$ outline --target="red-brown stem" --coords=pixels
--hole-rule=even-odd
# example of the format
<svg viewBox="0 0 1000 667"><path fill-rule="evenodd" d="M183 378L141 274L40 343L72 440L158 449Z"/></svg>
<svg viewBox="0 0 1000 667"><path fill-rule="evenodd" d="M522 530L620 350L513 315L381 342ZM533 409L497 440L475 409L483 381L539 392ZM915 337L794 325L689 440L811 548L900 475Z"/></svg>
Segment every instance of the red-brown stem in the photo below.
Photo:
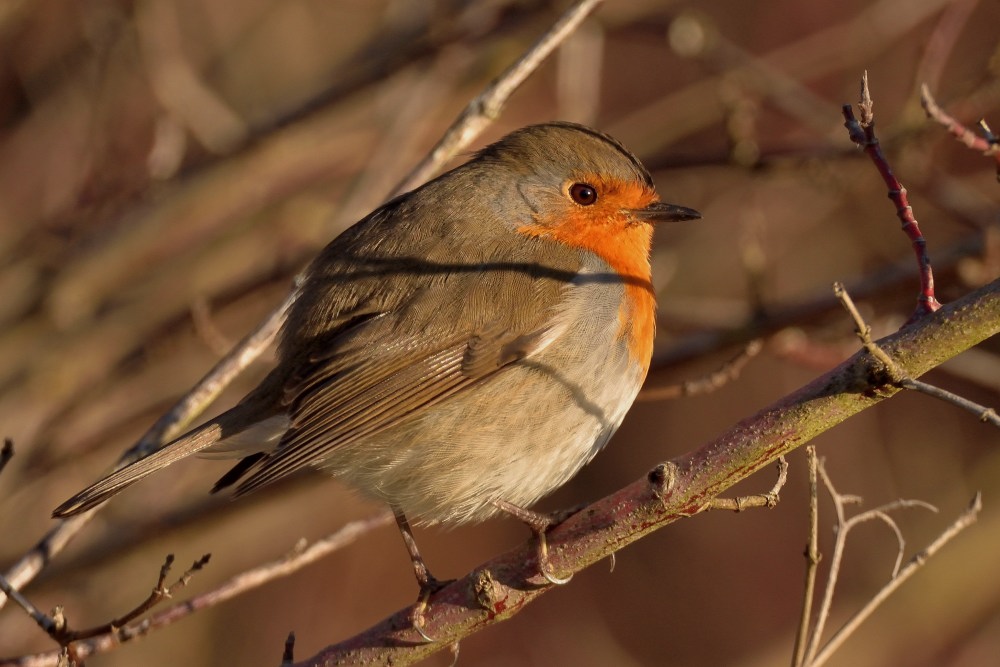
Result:
<svg viewBox="0 0 1000 667"><path fill-rule="evenodd" d="M888 195L895 205L897 216L901 222L903 231L911 241L918 264L920 280L920 293L917 306L907 323L912 322L929 313L938 310L941 306L935 295L933 273L924 238L908 202L907 191L893 173L876 137L870 107L863 111L863 118L861 122L856 119L851 105L845 104L842 109L847 129L852 140L862 148L872 161L888 187Z"/></svg>
<svg viewBox="0 0 1000 667"><path fill-rule="evenodd" d="M939 107L926 84L921 86L921 104L928 117L940 124L959 141L969 148L982 153L987 156L992 156L996 163L997 177L1000 181L1000 143L982 120L980 124L983 131L983 136L975 133Z"/></svg>

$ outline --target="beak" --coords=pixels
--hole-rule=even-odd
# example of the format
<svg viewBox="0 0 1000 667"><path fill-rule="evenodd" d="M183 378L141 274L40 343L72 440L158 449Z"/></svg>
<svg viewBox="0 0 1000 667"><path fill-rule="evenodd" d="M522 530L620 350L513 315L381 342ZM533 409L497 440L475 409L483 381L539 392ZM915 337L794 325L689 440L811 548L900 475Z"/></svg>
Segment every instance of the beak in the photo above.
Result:
<svg viewBox="0 0 1000 667"><path fill-rule="evenodd" d="M700 219L701 215L698 211L688 208L672 204L661 202L656 202L642 209L632 211L639 219L653 223L664 222L673 222Z"/></svg>

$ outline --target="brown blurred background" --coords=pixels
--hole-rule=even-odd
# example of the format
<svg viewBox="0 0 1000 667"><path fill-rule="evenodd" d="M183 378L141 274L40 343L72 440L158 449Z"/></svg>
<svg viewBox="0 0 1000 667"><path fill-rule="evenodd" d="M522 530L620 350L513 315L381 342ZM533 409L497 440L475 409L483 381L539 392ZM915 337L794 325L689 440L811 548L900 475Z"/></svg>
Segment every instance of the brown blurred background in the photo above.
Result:
<svg viewBox="0 0 1000 667"><path fill-rule="evenodd" d="M0 478L0 565L7 568L51 526L50 509L99 475L235 341L281 300L293 275L328 239L382 201L471 98L551 25L567 2L426 0L139 0L13 0L0 6L0 435L13 437L19 454ZM846 138L839 105L856 100L861 71L869 71L880 137L929 240L942 300L950 300L998 276L997 183L991 162L959 145L923 117L917 87L927 81L943 106L970 125L983 116L1000 126L1000 5L976 0L608 2L519 92L477 147L517 126L557 118L590 123L617 136L649 165L665 199L701 210L704 220L659 230L653 259L662 315L652 387L699 377L731 356L758 332L768 341L738 381L709 396L637 403L609 448L542 507L565 507L609 493L808 381L857 349L850 324L829 295L832 280L846 281L878 335L897 329L915 306L915 263L877 173ZM461 665L788 665L801 597L807 509L803 452L796 452L782 501L775 510L708 514L666 528L619 553L614 571L598 564L510 621L461 643ZM816 442L840 491L864 495L866 509L899 497L925 499L941 511L899 513L909 555L932 539L982 488L986 506L978 524L949 546L872 618L833 661L838 665L984 665L1000 656L1000 436L965 413L922 396L902 395L837 427ZM182 595L205 591L231 576L380 508L312 475L234 504L205 494L228 463L194 459L149 479L112 502L25 592L44 610L61 603L75 627L105 622L145 597L167 552L178 555L178 569L208 551L214 559ZM88 665L274 665L287 633L295 629L300 660L412 602L417 590L396 529L387 527L314 566L100 657ZM424 555L437 576L454 577L527 538L522 525L501 520L453 531L417 530ZM895 538L874 523L852 535L831 622L834 629L887 580L895 557ZM1000 346L991 340L928 376L930 380L989 406L1000 404ZM52 643L11 603L0 614L0 656L52 649ZM233 404L268 368L265 357L220 400L217 409ZM761 492L774 482L768 471L734 491ZM832 517L826 507L820 534L829 553Z"/></svg>

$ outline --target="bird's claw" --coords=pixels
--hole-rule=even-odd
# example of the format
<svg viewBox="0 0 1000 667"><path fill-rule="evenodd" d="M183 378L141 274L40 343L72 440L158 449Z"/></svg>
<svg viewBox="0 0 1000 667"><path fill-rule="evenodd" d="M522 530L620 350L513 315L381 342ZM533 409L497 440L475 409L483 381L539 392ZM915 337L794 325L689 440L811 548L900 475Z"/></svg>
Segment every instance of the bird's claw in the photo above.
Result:
<svg viewBox="0 0 1000 667"><path fill-rule="evenodd" d="M425 614L430 605L430 597L434 594L454 581L450 580L441 581L428 575L428 579L421 583L421 588L418 599L410 616L411 627L418 633L425 643L436 643L438 640L430 636L424 628Z"/></svg>
<svg viewBox="0 0 1000 667"><path fill-rule="evenodd" d="M542 577L551 584L556 585L564 585L570 582L573 577L573 572L563 578L555 576L549 569L547 542L545 535L545 529L535 533L539 543L537 559L539 572Z"/></svg>

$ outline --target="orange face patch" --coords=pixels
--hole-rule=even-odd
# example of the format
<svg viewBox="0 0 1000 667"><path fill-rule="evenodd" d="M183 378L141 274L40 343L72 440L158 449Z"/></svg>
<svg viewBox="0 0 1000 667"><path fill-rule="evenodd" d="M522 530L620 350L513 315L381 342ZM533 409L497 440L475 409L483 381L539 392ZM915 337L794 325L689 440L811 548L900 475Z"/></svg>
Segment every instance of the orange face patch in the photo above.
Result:
<svg viewBox="0 0 1000 667"><path fill-rule="evenodd" d="M655 191L641 183L612 180L593 174L584 174L564 184L565 205L550 215L540 216L532 224L520 226L517 231L528 236L548 238L596 254L621 276L625 289L625 298L619 311L619 336L626 339L631 358L645 370L649 366L655 333L655 298L651 282L649 255L653 230L649 223L636 218L630 211L643 208L658 200ZM588 206L577 204L569 197L569 189L575 183L587 183L599 193L596 202Z"/></svg>

